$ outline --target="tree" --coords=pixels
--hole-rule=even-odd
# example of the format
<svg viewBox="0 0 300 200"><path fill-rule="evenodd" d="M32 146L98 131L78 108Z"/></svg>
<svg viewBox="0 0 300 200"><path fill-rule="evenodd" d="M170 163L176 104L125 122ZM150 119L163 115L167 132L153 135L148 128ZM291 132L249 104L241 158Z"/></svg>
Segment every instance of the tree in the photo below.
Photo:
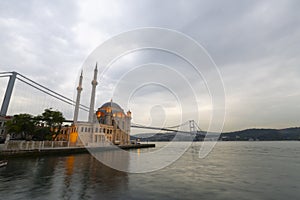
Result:
<svg viewBox="0 0 300 200"><path fill-rule="evenodd" d="M44 122L46 126L47 127L48 127L53 136L53 140L60 132L62 123L66 120L65 119L60 111L53 111L52 108L48 108L50 109L45 109L41 116L37 116L36 119L37 120L39 120L39 122Z"/></svg>
<svg viewBox="0 0 300 200"><path fill-rule="evenodd" d="M32 115L28 114L21 114L17 115L14 115L13 119L7 122L6 125L6 126L8 133L12 134L16 134L19 135L20 139L28 139L29 136L32 136L35 130L34 119Z"/></svg>
<svg viewBox="0 0 300 200"><path fill-rule="evenodd" d="M66 120L65 119L60 111L53 111L52 108L43 110L45 111L42 114L35 117L29 114L23 114L15 115L12 120L7 122L6 126L8 133L15 134L19 135L18 138L23 139L46 140L50 140L55 139L60 132L62 123Z"/></svg>
<svg viewBox="0 0 300 200"><path fill-rule="evenodd" d="M41 141L46 140L52 140L52 134L49 128L47 127L43 127L37 126L33 136L32 139L35 140Z"/></svg>

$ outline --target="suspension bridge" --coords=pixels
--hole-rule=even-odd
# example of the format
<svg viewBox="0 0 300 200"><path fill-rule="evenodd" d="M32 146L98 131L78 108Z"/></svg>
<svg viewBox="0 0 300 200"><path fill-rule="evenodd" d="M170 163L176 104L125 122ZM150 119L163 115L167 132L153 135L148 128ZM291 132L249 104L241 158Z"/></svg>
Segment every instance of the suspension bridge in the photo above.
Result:
<svg viewBox="0 0 300 200"><path fill-rule="evenodd" d="M52 90L47 87L42 85L31 79L17 72L13 71L14 72L0 72L0 78L9 78L9 79L2 104L0 114L0 116L6 116L10 102L13 92L14 87L16 80L20 81L33 88L60 101L66 104L73 106L75 106L75 101L67 97ZM166 127L159 127L147 126L134 123L130 124L132 128L146 129L157 130L172 132L177 132L189 134L196 134L205 135L205 131L202 131L200 127L198 125L194 120L190 120L178 125ZM79 109L80 109L87 112L89 111L89 107L84 105L80 104ZM188 125L189 129L188 131L180 130L180 128ZM73 120L66 120L66 122L73 122Z"/></svg>
<svg viewBox="0 0 300 200"><path fill-rule="evenodd" d="M181 124L173 126L165 127L162 128L160 127L146 126L134 123L131 124L131 127L134 128L149 129L154 130L158 130L172 132L177 132L189 134L196 134L205 135L205 132L201 130L201 129L198 125L194 120L189 120ZM189 130L189 131L180 130L181 127L183 127L187 126L188 124Z"/></svg>

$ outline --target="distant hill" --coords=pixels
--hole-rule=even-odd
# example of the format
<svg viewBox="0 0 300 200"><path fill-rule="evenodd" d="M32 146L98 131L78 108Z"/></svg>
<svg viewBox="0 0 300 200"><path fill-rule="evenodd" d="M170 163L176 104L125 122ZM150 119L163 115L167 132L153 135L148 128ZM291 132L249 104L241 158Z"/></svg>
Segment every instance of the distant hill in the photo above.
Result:
<svg viewBox="0 0 300 200"><path fill-rule="evenodd" d="M228 141L254 141L252 140L261 141L270 141L293 140L300 140L300 127L294 127L296 128L276 129L249 129L238 131L223 133L220 135L219 140ZM167 133L159 133L154 135L150 133L139 134L131 136L131 140L139 139L141 141L170 141L174 139L177 141L191 141L193 138L193 141L203 141L205 134L205 132L198 132L194 138L194 136L190 136L186 134L181 134L174 132L169 132Z"/></svg>
<svg viewBox="0 0 300 200"><path fill-rule="evenodd" d="M221 138L219 139L232 141L233 140L239 140L243 141L248 140L260 140L264 141L285 140L300 140L300 127L295 127L297 128L276 129L247 129L245 130L232 132L226 133L221 134Z"/></svg>

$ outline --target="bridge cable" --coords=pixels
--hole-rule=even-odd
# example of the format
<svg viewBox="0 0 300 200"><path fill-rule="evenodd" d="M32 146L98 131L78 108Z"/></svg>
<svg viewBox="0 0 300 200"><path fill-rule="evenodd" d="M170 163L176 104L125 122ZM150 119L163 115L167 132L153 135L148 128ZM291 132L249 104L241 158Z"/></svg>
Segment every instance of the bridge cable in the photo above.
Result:
<svg viewBox="0 0 300 200"><path fill-rule="evenodd" d="M53 97L66 103L70 105L74 106L74 103L73 102L69 102L64 99L63 99L52 94L40 88L39 88L36 86L28 82L17 77L17 79L21 81L26 84L27 84L32 87ZM84 108L79 108L83 110L88 111L88 110Z"/></svg>
<svg viewBox="0 0 300 200"><path fill-rule="evenodd" d="M75 105L75 101L73 101L73 100L62 95L42 85L26 77L25 76L18 73L16 73L20 76L39 86L40 87L41 87L59 96L60 96L60 97L72 102L73 104L74 105ZM79 108L86 111L89 111L84 109L88 109L90 108L82 104L79 105L83 108ZM22 79L17 78L20 80ZM32 86L33 88L33 85L29 85ZM49 93L46 94L50 95ZM36 89L38 89L37 87ZM62 100L61 98L60 100ZM27 83L28 85L28 82Z"/></svg>

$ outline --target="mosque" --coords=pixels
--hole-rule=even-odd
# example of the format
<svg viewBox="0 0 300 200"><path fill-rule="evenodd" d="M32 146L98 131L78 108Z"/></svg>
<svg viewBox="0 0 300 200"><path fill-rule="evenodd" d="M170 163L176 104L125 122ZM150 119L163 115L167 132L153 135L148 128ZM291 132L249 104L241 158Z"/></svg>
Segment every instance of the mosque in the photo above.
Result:
<svg viewBox="0 0 300 200"><path fill-rule="evenodd" d="M131 143L130 142L131 111L128 111L125 113L123 109L116 103L112 101L104 103L95 113L94 104L95 106L96 87L98 83L97 78L98 71L97 62L94 71L94 76L92 82L92 88L89 111L89 116L87 122L82 122L78 121L79 108L82 88L82 79L83 81L82 71L79 80L79 84L77 88L77 94L75 107L73 121L73 125L66 130L69 132L69 142L74 145L80 145L89 146L89 147L102 145L108 142L112 144L119 145L123 145Z"/></svg>

